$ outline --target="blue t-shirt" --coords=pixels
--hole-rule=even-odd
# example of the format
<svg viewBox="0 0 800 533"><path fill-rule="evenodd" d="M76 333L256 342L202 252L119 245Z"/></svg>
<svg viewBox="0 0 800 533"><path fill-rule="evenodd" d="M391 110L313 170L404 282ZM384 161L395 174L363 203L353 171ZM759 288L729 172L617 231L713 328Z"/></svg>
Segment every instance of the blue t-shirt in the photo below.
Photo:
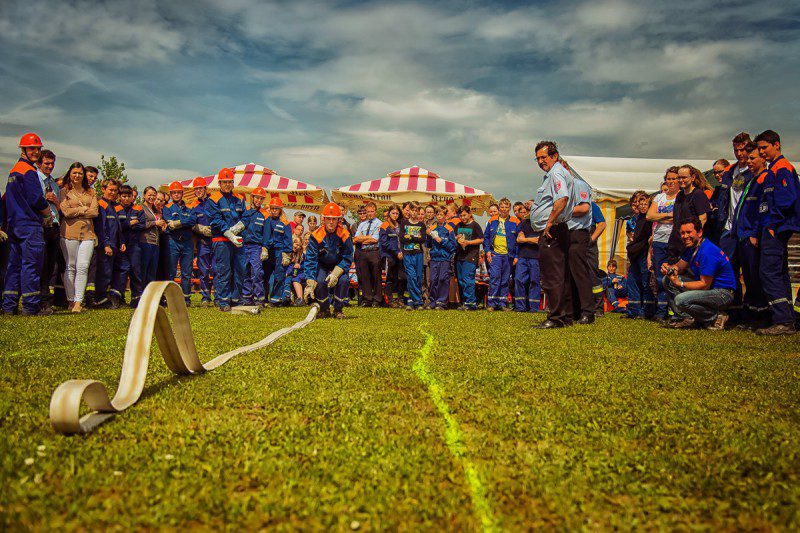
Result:
<svg viewBox="0 0 800 533"><path fill-rule="evenodd" d="M601 209L595 202L591 202L591 206L592 224L595 225L601 222L606 222Z"/></svg>
<svg viewBox="0 0 800 533"><path fill-rule="evenodd" d="M726 254L717 246L707 239L703 239L700 244L696 254L694 249L689 249L685 250L681 257L683 261L687 262L694 276L695 281L699 281L701 276L712 276L713 280L711 289L729 289L734 290L736 285L735 279L730 261Z"/></svg>
<svg viewBox="0 0 800 533"><path fill-rule="evenodd" d="M637 215L634 214L627 220L626 225L626 232L629 233L633 233L635 232Z"/></svg>

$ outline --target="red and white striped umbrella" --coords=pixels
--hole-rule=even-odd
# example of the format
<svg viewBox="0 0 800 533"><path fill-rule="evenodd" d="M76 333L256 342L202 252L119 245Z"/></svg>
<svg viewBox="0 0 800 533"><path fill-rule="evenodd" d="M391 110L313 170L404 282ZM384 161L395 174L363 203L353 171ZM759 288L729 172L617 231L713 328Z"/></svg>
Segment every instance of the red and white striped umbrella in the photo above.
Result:
<svg viewBox="0 0 800 533"><path fill-rule="evenodd" d="M416 201L426 205L445 205L453 202L458 205L468 203L475 214L483 214L494 201L493 195L476 188L444 179L434 172L415 165L389 174L385 177L335 189L331 192L332 200L353 211L370 200L381 206L410 201Z"/></svg>
<svg viewBox="0 0 800 533"><path fill-rule="evenodd" d="M285 208L316 212L320 212L323 206L328 202L328 198L324 190L314 185L286 177L277 175L273 170L253 163L233 166L234 178L234 192L246 195L251 194L254 188L260 187L265 189L269 197L280 197L283 202ZM192 185L193 178L180 181L184 188L184 200L190 202L194 200ZM219 190L218 174L204 177L210 190ZM168 184L161 185L161 190L168 192Z"/></svg>

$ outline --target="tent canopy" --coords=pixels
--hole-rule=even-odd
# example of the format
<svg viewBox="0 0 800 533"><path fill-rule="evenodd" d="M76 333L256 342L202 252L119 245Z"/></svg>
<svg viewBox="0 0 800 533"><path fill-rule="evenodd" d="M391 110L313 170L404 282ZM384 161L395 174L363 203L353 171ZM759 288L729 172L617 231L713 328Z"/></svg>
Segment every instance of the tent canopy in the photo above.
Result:
<svg viewBox="0 0 800 533"><path fill-rule="evenodd" d="M628 199L633 192L640 189L649 192L654 192L658 190L667 168L687 163L692 165L703 171L712 167L714 160L681 160L576 156L572 155L563 157L592 187L597 198Z"/></svg>
<svg viewBox="0 0 800 533"><path fill-rule="evenodd" d="M241 194L248 195L257 187L264 188L270 197L280 197L284 204L284 208L302 210L314 212L320 212L323 206L328 202L328 198L324 190L316 186L300 181L277 175L273 170L254 163L249 163L233 167L234 177L234 192ZM180 181L184 188L184 198L188 203L194 199L192 184L193 178ZM219 190L218 174L204 177L209 190ZM168 193L168 184L164 184L159 189Z"/></svg>
<svg viewBox="0 0 800 533"><path fill-rule="evenodd" d="M331 193L332 199L352 211L371 200L379 206L386 207L395 203L414 201L429 205L445 205L451 203L458 205L468 203L475 214L480 215L486 212L490 204L494 202L493 196L485 191L444 179L434 172L416 165L390 173L385 177L334 189Z"/></svg>

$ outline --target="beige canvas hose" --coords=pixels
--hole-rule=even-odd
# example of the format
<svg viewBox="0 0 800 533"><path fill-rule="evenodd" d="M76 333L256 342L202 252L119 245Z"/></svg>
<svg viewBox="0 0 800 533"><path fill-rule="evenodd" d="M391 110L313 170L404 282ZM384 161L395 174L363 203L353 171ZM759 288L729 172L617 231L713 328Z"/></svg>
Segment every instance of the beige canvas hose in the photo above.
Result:
<svg viewBox="0 0 800 533"><path fill-rule="evenodd" d="M316 317L319 307L314 304L305 319L271 334L258 342L221 354L204 364L199 360L182 291L179 285L171 281L151 282L142 295L129 327L119 385L113 399L109 399L108 391L102 383L94 380L69 380L58 386L51 397L50 408L50 420L56 432L67 434L88 433L105 421L134 404L139 398L144 387L153 334L155 334L160 350L168 367L177 374L196 374L212 370L222 365L235 356L265 347L284 335L310 324ZM81 418L79 411L83 400L92 411ZM169 313L159 305L162 296L166 298Z"/></svg>

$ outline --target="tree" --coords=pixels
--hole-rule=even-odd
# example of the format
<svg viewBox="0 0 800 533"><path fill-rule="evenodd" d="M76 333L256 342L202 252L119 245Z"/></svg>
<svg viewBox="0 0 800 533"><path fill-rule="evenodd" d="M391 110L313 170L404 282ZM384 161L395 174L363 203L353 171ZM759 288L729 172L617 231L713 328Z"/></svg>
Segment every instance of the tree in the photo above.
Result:
<svg viewBox="0 0 800 533"><path fill-rule="evenodd" d="M94 185L98 197L102 195L101 181L107 179L116 179L122 184L129 182L125 170L125 164L117 160L116 156L111 156L107 161L104 155L101 155L100 172L100 179L97 180Z"/></svg>

